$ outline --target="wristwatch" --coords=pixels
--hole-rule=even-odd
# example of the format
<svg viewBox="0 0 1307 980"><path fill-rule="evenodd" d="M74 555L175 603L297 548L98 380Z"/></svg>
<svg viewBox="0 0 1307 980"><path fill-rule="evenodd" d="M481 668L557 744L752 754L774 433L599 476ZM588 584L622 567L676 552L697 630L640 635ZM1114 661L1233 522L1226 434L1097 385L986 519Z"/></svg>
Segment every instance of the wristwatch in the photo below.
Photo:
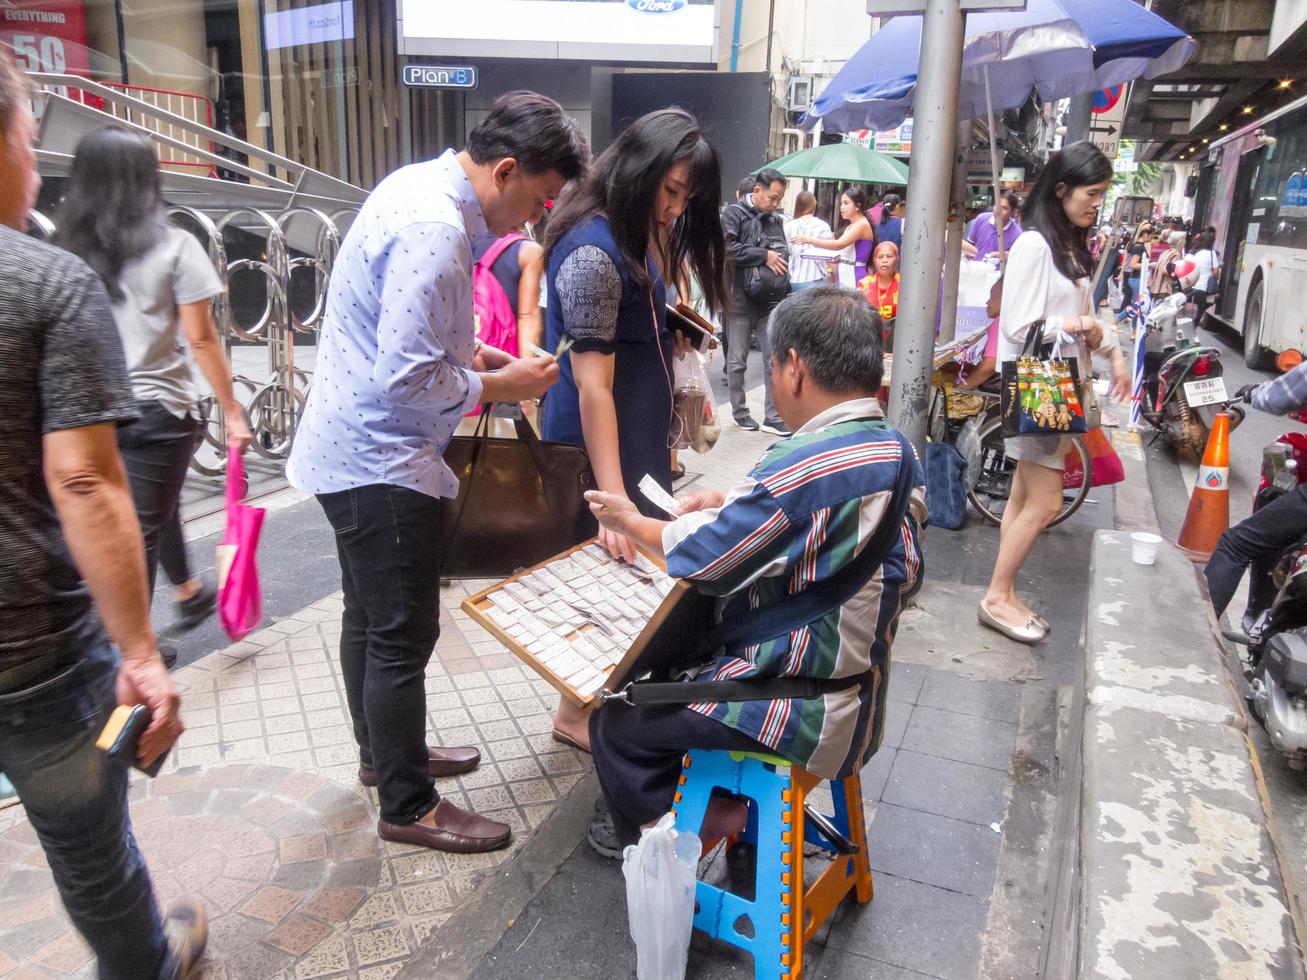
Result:
<svg viewBox="0 0 1307 980"><path fill-rule="evenodd" d="M473 353L474 357L479 353L483 346L483 342L478 339L474 339L473 349Z"/></svg>

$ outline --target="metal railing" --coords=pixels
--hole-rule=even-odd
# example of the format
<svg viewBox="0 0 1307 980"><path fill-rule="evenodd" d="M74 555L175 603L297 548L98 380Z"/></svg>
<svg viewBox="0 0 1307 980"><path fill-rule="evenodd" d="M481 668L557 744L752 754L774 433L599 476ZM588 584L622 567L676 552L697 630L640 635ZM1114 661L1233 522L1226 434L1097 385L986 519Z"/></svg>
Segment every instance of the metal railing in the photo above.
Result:
<svg viewBox="0 0 1307 980"><path fill-rule="evenodd" d="M258 186L304 193L303 182L311 184L314 198L337 202L345 209L356 208L366 194L361 189L269 150L217 130L161 105L156 105L116 88L75 75L63 73L27 71L27 76L39 89L38 96L47 102L62 100L70 109L87 106L120 118L130 112L132 125L146 130L157 144L183 153L214 168L247 177ZM267 172L238 161L238 157L262 161ZM279 171L285 174L285 180L275 175Z"/></svg>
<svg viewBox="0 0 1307 980"><path fill-rule="evenodd" d="M228 211L216 221L199 209L177 204L167 209L170 221L199 238L214 266L224 290L211 300L211 311L229 364L236 341L266 347L268 372L261 379L233 372L233 386L253 436L252 450L267 460L283 460L288 456L311 382L309 374L295 365L295 335L316 335L324 315L331 272L342 240L338 223L358 213L348 207L329 214L312 207L295 207L275 215L257 208L243 207ZM211 394L201 399L202 438L190 463L193 470L207 476L223 475L226 464L226 426L222 411ZM240 323L230 298L233 278L247 274L263 277L265 301L261 312L251 324ZM317 226L316 247L311 254L293 255L287 241L288 230L297 222L312 222ZM229 246L236 233L254 234L260 245L259 257L228 260ZM311 302L302 313L292 304L292 280L298 274L312 273ZM49 218L33 210L29 234L49 241L56 229Z"/></svg>
<svg viewBox="0 0 1307 980"><path fill-rule="evenodd" d="M145 103L200 124L207 129L213 129L213 107L210 100L199 94L109 82L106 86L126 93ZM213 142L198 134L180 129L172 124L145 114L129 105L104 103L96 97L87 95L90 104L124 121L170 138L175 144L188 145L199 151L213 153ZM160 166L177 166L200 169L210 176L217 177L217 166L210 160L200 158L197 153L179 150L176 158L159 153Z"/></svg>

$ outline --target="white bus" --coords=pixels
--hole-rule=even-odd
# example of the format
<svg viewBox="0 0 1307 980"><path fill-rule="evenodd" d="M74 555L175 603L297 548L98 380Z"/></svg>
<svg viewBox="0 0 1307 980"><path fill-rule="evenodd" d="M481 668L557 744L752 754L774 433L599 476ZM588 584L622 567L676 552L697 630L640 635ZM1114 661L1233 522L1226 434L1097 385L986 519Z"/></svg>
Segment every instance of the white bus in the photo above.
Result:
<svg viewBox="0 0 1307 980"><path fill-rule="evenodd" d="M1243 335L1244 357L1250 367L1269 368L1276 354L1289 349L1307 353L1307 98L1303 98L1212 144L1199 176L1194 229L1215 226L1217 255L1221 264L1220 294L1207 313Z"/></svg>

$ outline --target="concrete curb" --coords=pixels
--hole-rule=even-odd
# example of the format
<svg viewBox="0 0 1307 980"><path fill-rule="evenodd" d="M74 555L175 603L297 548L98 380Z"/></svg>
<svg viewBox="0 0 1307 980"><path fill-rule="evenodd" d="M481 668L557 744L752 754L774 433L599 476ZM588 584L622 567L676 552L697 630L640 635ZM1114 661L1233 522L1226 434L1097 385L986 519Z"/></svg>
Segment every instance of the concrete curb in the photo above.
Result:
<svg viewBox="0 0 1307 980"><path fill-rule="evenodd" d="M1276 852L1266 821L1236 693L1209 629L1204 600L1190 561L1166 544L1153 567L1132 564L1128 532L1100 531L1095 535L1085 636L1085 715L1081 793L1081 869L1078 977L1111 979L1156 977L1303 977Z"/></svg>
<svg viewBox="0 0 1307 980"><path fill-rule="evenodd" d="M512 859L482 880L445 923L436 929L397 976L397 980L439 978L443 980L460 980L470 976L485 956L492 950L525 907L548 882L577 847L586 845L584 840L598 794L598 780L592 772L574 786L557 810L540 826Z"/></svg>

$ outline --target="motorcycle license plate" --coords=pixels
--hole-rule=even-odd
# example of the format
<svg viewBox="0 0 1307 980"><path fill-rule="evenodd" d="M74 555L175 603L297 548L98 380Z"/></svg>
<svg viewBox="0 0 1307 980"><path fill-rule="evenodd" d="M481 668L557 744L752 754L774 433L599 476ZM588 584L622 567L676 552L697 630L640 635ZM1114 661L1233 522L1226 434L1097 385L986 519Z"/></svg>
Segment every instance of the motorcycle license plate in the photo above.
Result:
<svg viewBox="0 0 1307 980"><path fill-rule="evenodd" d="M1186 398L1190 407L1198 407L1211 404L1223 403L1229 400L1223 378L1204 379L1189 381L1184 384L1184 390Z"/></svg>

